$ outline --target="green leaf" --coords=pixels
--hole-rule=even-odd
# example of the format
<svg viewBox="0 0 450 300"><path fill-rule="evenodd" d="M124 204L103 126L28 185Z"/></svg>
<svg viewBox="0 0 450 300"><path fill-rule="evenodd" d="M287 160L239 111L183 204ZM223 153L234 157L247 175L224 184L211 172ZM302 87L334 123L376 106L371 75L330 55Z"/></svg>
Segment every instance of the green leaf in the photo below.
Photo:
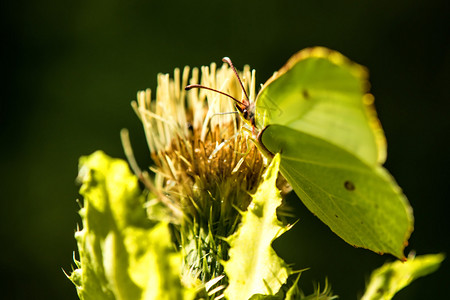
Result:
<svg viewBox="0 0 450 300"><path fill-rule="evenodd" d="M412 213L407 201L400 189L387 171L380 166L371 166L351 153L324 140L283 126L271 125L264 130L260 139L267 149L273 153L281 153L281 164L280 169L306 207L314 213L338 235L350 244L359 247L367 248L379 253L390 253L402 259L404 246L412 230Z"/></svg>
<svg viewBox="0 0 450 300"><path fill-rule="evenodd" d="M282 259L278 257L271 245L274 240L289 229L289 227L283 226L277 218L276 209L281 203L281 198L278 190L275 185L278 173L280 158L276 155L271 164L268 168L264 176L264 181L253 196L253 199L246 212L243 212L241 224L237 232L227 239L230 245L229 255L230 259L224 263L225 271L229 279L229 285L225 291L225 296L229 299L247 299L256 294L272 295L278 292L281 286L286 280L291 271Z"/></svg>
<svg viewBox="0 0 450 300"><path fill-rule="evenodd" d="M152 222L147 218L144 206L145 196L140 191L137 179L130 171L125 161L110 158L102 152L98 151L89 156L80 158L79 178L82 184L79 192L84 198L84 206L80 211L83 223L83 229L77 232L76 237L81 261L76 261L78 269L71 274L70 278L76 286L78 294L81 299L193 299L193 291L183 287L180 281L180 274L181 256L174 248L171 242L169 229L167 224L162 222Z"/></svg>
<svg viewBox="0 0 450 300"><path fill-rule="evenodd" d="M405 262L395 261L397 262L387 263L373 272L371 276L365 293L361 300L389 300L399 291L408 285L414 280L418 278L429 274L437 270L445 257L443 254L430 254L411 258Z"/></svg>

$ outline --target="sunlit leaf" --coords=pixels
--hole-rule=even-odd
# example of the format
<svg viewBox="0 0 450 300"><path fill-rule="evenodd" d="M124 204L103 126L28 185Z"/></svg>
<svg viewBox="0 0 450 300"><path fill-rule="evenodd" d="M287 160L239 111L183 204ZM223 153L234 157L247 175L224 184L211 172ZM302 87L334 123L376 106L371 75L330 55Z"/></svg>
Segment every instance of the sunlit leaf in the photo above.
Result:
<svg viewBox="0 0 450 300"><path fill-rule="evenodd" d="M181 256L174 248L171 242L169 229L167 224L162 222L151 222L147 217L143 206L145 197L140 191L136 177L131 173L125 161L111 158L99 151L80 159L79 179L82 184L79 192L84 198L84 206L80 211L84 228L76 233L80 258L77 262L78 269L73 272L70 277L77 287L78 296L82 299L192 299L193 292L183 287L180 281L180 274Z"/></svg>
<svg viewBox="0 0 450 300"><path fill-rule="evenodd" d="M441 263L445 258L443 254L431 254L411 258L405 262L395 261L397 262L387 263L381 267L373 271L365 293L361 300L389 300L399 291L408 285L414 280L418 278L432 273L438 269Z"/></svg>
<svg viewBox="0 0 450 300"><path fill-rule="evenodd" d="M228 239L228 241L231 247L229 253L230 259L224 263L225 271L229 279L229 285L225 292L225 296L229 299L249 299L252 295L257 294L273 295L277 292L290 274L290 270L283 260L278 257L271 245L274 240L289 229L289 227L283 226L277 218L276 211L277 207L281 204L281 198L278 190L275 185L279 167L279 156L276 155L266 172L264 181L253 196L253 199L247 210L242 216L242 222L237 232Z"/></svg>

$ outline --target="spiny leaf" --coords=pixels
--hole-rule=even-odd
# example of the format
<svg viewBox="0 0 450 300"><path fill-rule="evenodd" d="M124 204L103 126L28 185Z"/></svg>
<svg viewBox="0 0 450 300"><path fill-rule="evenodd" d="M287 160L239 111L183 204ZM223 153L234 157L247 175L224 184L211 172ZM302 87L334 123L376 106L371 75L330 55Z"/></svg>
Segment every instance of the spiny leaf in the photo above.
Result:
<svg viewBox="0 0 450 300"><path fill-rule="evenodd" d="M408 285L414 280L418 278L429 274L437 270L445 257L443 254L431 254L411 258L405 262L396 261L391 263L387 263L373 272L365 293L361 300L389 300L399 291Z"/></svg>
<svg viewBox="0 0 450 300"><path fill-rule="evenodd" d="M225 292L225 296L229 299L248 299L255 294L265 294L272 295L278 292L281 286L286 280L291 271L282 259L278 257L271 245L274 240L289 229L289 227L283 226L277 218L276 209L281 203L281 198L278 190L275 185L278 174L280 159L279 155L276 155L264 176L264 181L253 196L253 199L246 212L243 213L241 225L237 232L227 240L231 247L229 253L230 259L224 263L225 271L229 278L229 285Z"/></svg>
<svg viewBox="0 0 450 300"><path fill-rule="evenodd" d="M81 299L193 299L193 291L182 287L179 274L181 260L180 254L175 251L171 243L168 225L162 222L158 223L152 222L147 218L144 207L145 196L140 191L137 179L130 171L125 161L110 158L102 152L98 151L89 156L80 158L80 169L79 178L82 183L80 194L84 196L84 206L80 211L84 228L76 233L80 257L80 261L76 263L79 268L72 273L70 278L76 286L78 294Z"/></svg>

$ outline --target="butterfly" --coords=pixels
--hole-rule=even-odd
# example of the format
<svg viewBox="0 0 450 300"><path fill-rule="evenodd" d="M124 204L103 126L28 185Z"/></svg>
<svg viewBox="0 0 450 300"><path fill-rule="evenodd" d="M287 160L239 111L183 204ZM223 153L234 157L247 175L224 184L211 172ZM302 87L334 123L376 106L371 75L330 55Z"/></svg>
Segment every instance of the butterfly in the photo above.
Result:
<svg viewBox="0 0 450 300"><path fill-rule="evenodd" d="M268 157L272 157L279 152L281 157L280 171L290 184L305 206L341 238L351 245L368 249L378 253L389 253L405 261L403 250L413 229L413 219L412 210L407 199L393 178L382 165L386 159L386 140L373 104L374 97L368 92L369 85L367 72L365 68L353 62L338 52L322 47L314 47L302 50L291 57L284 66L263 85L254 102L250 101L236 70L228 57L223 59L234 71L244 92L244 99L238 100L223 92L199 85L186 86L186 89L197 88L206 88L233 98L241 118L255 128L258 133L256 141L260 150Z"/></svg>

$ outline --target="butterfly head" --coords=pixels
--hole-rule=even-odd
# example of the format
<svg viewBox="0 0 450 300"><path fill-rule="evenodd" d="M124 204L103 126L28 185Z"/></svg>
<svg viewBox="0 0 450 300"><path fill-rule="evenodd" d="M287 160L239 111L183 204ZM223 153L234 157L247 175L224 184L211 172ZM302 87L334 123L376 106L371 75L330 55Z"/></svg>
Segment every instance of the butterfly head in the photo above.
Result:
<svg viewBox="0 0 450 300"><path fill-rule="evenodd" d="M241 103L236 103L236 108L239 112L242 118L253 127L256 127L255 118L255 107L254 103L250 103L250 102L244 99Z"/></svg>

